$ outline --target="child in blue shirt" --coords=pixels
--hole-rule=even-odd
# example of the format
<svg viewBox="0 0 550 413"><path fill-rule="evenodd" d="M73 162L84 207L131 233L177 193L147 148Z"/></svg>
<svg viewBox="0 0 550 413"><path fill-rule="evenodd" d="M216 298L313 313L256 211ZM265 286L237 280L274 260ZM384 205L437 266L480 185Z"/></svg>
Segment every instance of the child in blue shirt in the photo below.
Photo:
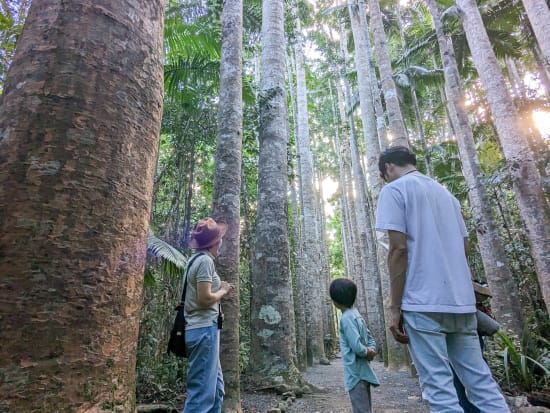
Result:
<svg viewBox="0 0 550 413"><path fill-rule="evenodd" d="M356 300L357 290L356 284L349 279L341 278L332 281L329 288L329 293L335 307L342 311L339 327L339 339L344 368L344 375L345 389L349 392L353 413L372 413L370 386L378 386L379 383L369 363L376 354L376 344L362 317L356 309L352 308Z"/></svg>

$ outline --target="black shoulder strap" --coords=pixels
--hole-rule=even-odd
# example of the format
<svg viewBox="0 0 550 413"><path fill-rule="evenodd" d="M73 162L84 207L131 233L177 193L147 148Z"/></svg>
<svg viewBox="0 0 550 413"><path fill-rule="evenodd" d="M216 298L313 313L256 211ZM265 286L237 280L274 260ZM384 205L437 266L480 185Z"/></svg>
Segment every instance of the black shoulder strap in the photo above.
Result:
<svg viewBox="0 0 550 413"><path fill-rule="evenodd" d="M182 295L181 303L183 304L185 301L186 292L187 288L187 278L188 272L194 260L200 256L204 255L204 253L200 252L202 253L198 253L189 260L187 264L185 273L184 278L184 287Z"/></svg>

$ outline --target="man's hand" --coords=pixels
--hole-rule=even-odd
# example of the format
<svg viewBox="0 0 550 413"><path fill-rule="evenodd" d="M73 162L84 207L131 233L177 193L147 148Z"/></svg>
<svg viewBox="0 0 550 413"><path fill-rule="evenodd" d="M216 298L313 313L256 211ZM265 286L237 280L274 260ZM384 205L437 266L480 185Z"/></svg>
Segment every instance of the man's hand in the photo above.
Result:
<svg viewBox="0 0 550 413"><path fill-rule="evenodd" d="M221 281L220 290L224 292L223 295L225 296L230 293L235 289L235 286L225 281Z"/></svg>
<svg viewBox="0 0 550 413"><path fill-rule="evenodd" d="M396 341L402 344L409 344L409 339L404 329L403 323L403 319L399 308L392 308L390 318L391 316L390 331Z"/></svg>

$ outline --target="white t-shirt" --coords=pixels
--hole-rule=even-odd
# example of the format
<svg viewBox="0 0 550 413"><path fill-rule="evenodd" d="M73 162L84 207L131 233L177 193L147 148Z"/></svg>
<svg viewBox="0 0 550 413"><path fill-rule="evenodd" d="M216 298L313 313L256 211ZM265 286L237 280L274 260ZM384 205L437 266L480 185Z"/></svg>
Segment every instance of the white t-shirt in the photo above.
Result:
<svg viewBox="0 0 550 413"><path fill-rule="evenodd" d="M404 233L407 237L408 263L405 286L401 307L404 311L455 313L471 313L476 312L475 301L470 272L464 250L464 240L467 236L466 228L461 214L459 201L444 187L432 179L418 172L414 172L405 175L383 187L379 199L377 211L376 228L380 230L392 230Z"/></svg>

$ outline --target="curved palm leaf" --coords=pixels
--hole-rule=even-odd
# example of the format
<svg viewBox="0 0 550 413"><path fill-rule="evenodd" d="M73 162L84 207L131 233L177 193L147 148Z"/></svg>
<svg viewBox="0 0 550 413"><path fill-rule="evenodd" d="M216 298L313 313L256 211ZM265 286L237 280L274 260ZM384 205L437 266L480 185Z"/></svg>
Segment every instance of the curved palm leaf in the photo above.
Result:
<svg viewBox="0 0 550 413"><path fill-rule="evenodd" d="M167 274L176 276L180 276L183 274L187 260L185 256L174 247L162 240L158 238L150 231L149 231L147 239L147 250L160 261L162 271Z"/></svg>
<svg viewBox="0 0 550 413"><path fill-rule="evenodd" d="M219 76L220 60L211 60L198 55L188 58L181 57L165 65L164 71L165 81L165 89L168 95L181 99L194 101L197 96L197 90L202 88L207 85L215 92L219 83Z"/></svg>

